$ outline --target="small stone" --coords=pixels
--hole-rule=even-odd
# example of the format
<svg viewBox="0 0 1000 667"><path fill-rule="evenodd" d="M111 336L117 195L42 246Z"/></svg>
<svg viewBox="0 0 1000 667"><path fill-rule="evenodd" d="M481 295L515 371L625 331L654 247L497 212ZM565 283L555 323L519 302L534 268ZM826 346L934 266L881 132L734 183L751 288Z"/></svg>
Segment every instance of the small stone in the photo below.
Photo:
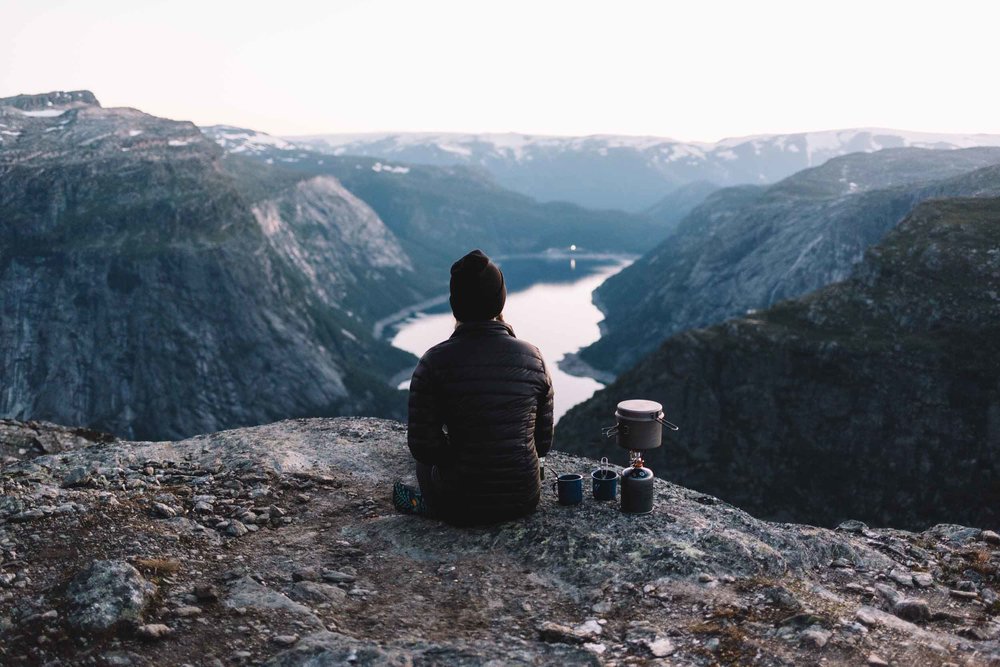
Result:
<svg viewBox="0 0 1000 667"><path fill-rule="evenodd" d="M83 467L77 467L70 470L65 476L62 481L61 486L67 488L87 485L91 480L91 476L87 469Z"/></svg>
<svg viewBox="0 0 1000 667"><path fill-rule="evenodd" d="M214 586L210 584L199 584L194 587L193 592L196 599L202 602L215 602L219 598L218 593Z"/></svg>
<svg viewBox="0 0 1000 667"><path fill-rule="evenodd" d="M830 568L838 568L845 569L852 568L853 564L845 558L840 557L833 560L830 564Z"/></svg>
<svg viewBox="0 0 1000 667"><path fill-rule="evenodd" d="M16 578L16 575L12 573L0 573L0 587L8 587L12 586Z"/></svg>
<svg viewBox="0 0 1000 667"><path fill-rule="evenodd" d="M1000 545L1000 534L994 531L990 530L985 530L980 534L980 538L984 541L990 544L996 545Z"/></svg>
<svg viewBox="0 0 1000 667"><path fill-rule="evenodd" d="M272 517L282 517L286 516L287 512L283 509L273 504L268 507L268 514Z"/></svg>
<svg viewBox="0 0 1000 667"><path fill-rule="evenodd" d="M812 627L802 632L801 637L802 641L817 648L821 648L825 646L833 633L818 627Z"/></svg>
<svg viewBox="0 0 1000 667"><path fill-rule="evenodd" d="M57 610L49 610L40 615L40 619L46 620L50 620L57 619L59 615Z"/></svg>
<svg viewBox="0 0 1000 667"><path fill-rule="evenodd" d="M893 604L893 613L898 617L912 622L925 621L930 618L930 610L927 602L921 599L915 598L904 598Z"/></svg>
<svg viewBox="0 0 1000 667"><path fill-rule="evenodd" d="M135 633L141 638L147 640L156 640L164 638L172 634L173 630L165 624L146 624L138 627Z"/></svg>
<svg viewBox="0 0 1000 667"><path fill-rule="evenodd" d="M289 591L290 597L301 602L312 603L326 603L343 601L347 594L342 588L329 584L312 581L300 581L292 585Z"/></svg>
<svg viewBox="0 0 1000 667"><path fill-rule="evenodd" d="M240 521L234 519L226 523L225 533L234 537L240 537L247 534L249 532L246 526Z"/></svg>
<svg viewBox="0 0 1000 667"><path fill-rule="evenodd" d="M875 653L871 653L867 658L867 664L873 666L882 667L886 667L890 664L884 659Z"/></svg>
<svg viewBox="0 0 1000 667"><path fill-rule="evenodd" d="M160 502L154 502L152 506L155 514L163 518L172 518L176 516L177 512L172 507Z"/></svg>
<svg viewBox="0 0 1000 667"><path fill-rule="evenodd" d="M968 600L977 599L979 596L976 591L972 591L958 590L953 589L948 591L953 598Z"/></svg>
<svg viewBox="0 0 1000 667"><path fill-rule="evenodd" d="M855 582L850 582L845 585L845 589L849 590L856 593L861 593L865 592L865 587L862 585Z"/></svg>
<svg viewBox="0 0 1000 667"><path fill-rule="evenodd" d="M202 609L196 606L189 605L180 607L174 610L174 615L181 618L186 618L200 615L202 613Z"/></svg>
<svg viewBox="0 0 1000 667"><path fill-rule="evenodd" d="M961 580L956 584L956 588L961 591L974 592L977 590L975 583L969 580Z"/></svg>
<svg viewBox="0 0 1000 667"><path fill-rule="evenodd" d="M901 586L909 587L913 587L913 578L910 573L899 570L892 570L889 574L889 578Z"/></svg>
<svg viewBox="0 0 1000 667"><path fill-rule="evenodd" d="M698 581L703 583L707 583L713 581L714 579L711 574L705 573L700 573L698 576Z"/></svg>
<svg viewBox="0 0 1000 667"><path fill-rule="evenodd" d="M355 581L356 577L339 571L325 570L321 575L323 580L332 583L351 583Z"/></svg>
<svg viewBox="0 0 1000 667"><path fill-rule="evenodd" d="M540 624L537 630L541 640L548 642L572 644L584 644L588 637L579 635L573 628L550 621L545 621Z"/></svg>
<svg viewBox="0 0 1000 667"><path fill-rule="evenodd" d="M583 649L587 650L596 655L602 655L606 652L607 648L605 644L601 643L583 643Z"/></svg>
<svg viewBox="0 0 1000 667"><path fill-rule="evenodd" d="M646 584L642 589L644 594L648 594L653 592L656 590L656 586L652 584Z"/></svg>
<svg viewBox="0 0 1000 667"><path fill-rule="evenodd" d="M993 605L997 601L998 597L996 593L991 589L984 587L981 592L981 597L983 601L986 605Z"/></svg>
<svg viewBox="0 0 1000 667"><path fill-rule="evenodd" d="M894 606L903 598L902 594L897 591L893 588L884 584L876 584L875 588L879 595L883 597L890 606Z"/></svg>
<svg viewBox="0 0 1000 667"><path fill-rule="evenodd" d="M707 640L704 644L705 648L711 652L717 651L719 646L720 642L718 638L713 637Z"/></svg>
<svg viewBox="0 0 1000 667"><path fill-rule="evenodd" d="M855 617L859 622L867 626L873 626L878 624L878 619L871 609L861 608L856 612Z"/></svg>
<svg viewBox="0 0 1000 667"><path fill-rule="evenodd" d="M574 628L574 632L583 637L594 637L598 636L603 632L603 628L599 622L595 619L590 619Z"/></svg>
<svg viewBox="0 0 1000 667"><path fill-rule="evenodd" d="M317 581L320 577L319 572L316 567L303 566L301 567L297 567L292 571L291 576L293 582L306 581Z"/></svg>
<svg viewBox="0 0 1000 667"><path fill-rule="evenodd" d="M869 631L867 627L860 623L852 621L847 623L843 625L843 630L848 633L862 635L866 635Z"/></svg>
<svg viewBox="0 0 1000 667"><path fill-rule="evenodd" d="M608 601L602 601L592 605L591 609L594 613L599 614L605 614L609 613L613 609L612 604Z"/></svg>
<svg viewBox="0 0 1000 667"><path fill-rule="evenodd" d="M918 587L925 588L929 587L933 585L933 578L930 573L922 572L918 572L913 575L913 581Z"/></svg>
<svg viewBox="0 0 1000 667"><path fill-rule="evenodd" d="M214 512L214 506L210 503L206 501L198 501L193 508L196 513L205 514L210 514Z"/></svg>
<svg viewBox="0 0 1000 667"><path fill-rule="evenodd" d="M860 534L866 533L869 529L866 523L856 520L847 520L837 526L836 530Z"/></svg>
<svg viewBox="0 0 1000 667"><path fill-rule="evenodd" d="M675 652L676 648L674 644L667 638L657 637L655 640L647 642L646 646L654 656L659 658L668 656Z"/></svg>
<svg viewBox="0 0 1000 667"><path fill-rule="evenodd" d="M299 636L295 634L288 635L278 635L273 637L273 641L278 644L284 646L291 646L299 641Z"/></svg>

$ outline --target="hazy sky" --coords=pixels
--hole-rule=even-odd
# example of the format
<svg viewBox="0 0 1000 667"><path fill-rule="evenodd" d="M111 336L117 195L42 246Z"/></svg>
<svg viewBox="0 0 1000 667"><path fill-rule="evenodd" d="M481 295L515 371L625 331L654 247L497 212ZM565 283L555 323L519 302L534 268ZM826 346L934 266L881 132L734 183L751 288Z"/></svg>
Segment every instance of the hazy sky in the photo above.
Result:
<svg viewBox="0 0 1000 667"><path fill-rule="evenodd" d="M869 126L931 131L1000 133L997 36L1000 25L1000 2L796 1L581 2L442 0L337 1L117 0L0 0L0 95L88 88L107 106L132 106L153 114L205 124L226 123L281 134L394 130L509 131L554 134L646 134L705 141L748 134Z"/></svg>

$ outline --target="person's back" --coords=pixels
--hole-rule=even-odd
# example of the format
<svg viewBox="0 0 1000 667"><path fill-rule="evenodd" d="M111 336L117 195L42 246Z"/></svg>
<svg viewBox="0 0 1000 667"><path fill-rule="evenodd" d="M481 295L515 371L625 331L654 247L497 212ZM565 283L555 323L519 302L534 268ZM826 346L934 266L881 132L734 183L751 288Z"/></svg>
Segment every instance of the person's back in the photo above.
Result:
<svg viewBox="0 0 1000 667"><path fill-rule="evenodd" d="M511 327L498 318L506 296L502 274L483 254L476 250L457 262L452 270L452 306L459 323L451 337L424 353L410 383L408 444L417 464L421 490L435 515L456 523L487 523L524 515L536 508L540 493L538 457L545 455L551 445L553 430L552 385L539 349L515 337Z"/></svg>

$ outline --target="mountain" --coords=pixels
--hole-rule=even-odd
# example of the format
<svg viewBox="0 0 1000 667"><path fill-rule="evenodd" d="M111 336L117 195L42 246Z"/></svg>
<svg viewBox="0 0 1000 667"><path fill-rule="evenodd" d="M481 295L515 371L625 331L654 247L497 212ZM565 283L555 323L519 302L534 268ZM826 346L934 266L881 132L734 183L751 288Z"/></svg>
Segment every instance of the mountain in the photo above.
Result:
<svg viewBox="0 0 1000 667"><path fill-rule="evenodd" d="M107 442L13 462L0 468L0 654L7 664L123 665L248 664L276 667L447 665L456 667L564 665L880 665L995 665L1000 658L999 535L989 530L945 524L917 533L847 522L835 530L762 521L718 499L657 479L653 485L654 510L650 516L623 515L614 501L561 506L547 490L534 514L518 520L470 529L397 513L390 502L390 482L411 465L403 423L363 418L292 420L172 442ZM586 473L600 464L553 450L548 460L553 469ZM40 424L30 426L27 437L46 436Z"/></svg>
<svg viewBox="0 0 1000 667"><path fill-rule="evenodd" d="M410 356L371 338L371 319L426 296L437 288L421 275L375 212L331 177L277 174L245 159L240 170L227 171L222 151L192 124L157 118L132 109L104 109L88 91L0 99L0 342L0 415L84 425L135 438L170 438L297 415L325 415L349 413L402 414L404 398L385 381L410 362Z"/></svg>
<svg viewBox="0 0 1000 667"><path fill-rule="evenodd" d="M703 202L711 194L721 188L713 183L705 181L696 181L680 186L647 209L643 213L654 220L664 223L668 231L672 231L691 211Z"/></svg>
<svg viewBox="0 0 1000 667"><path fill-rule="evenodd" d="M581 358L595 368L621 373L671 335L689 328L709 325L845 279L866 249L878 241L919 202L933 196L1000 196L1000 149L987 148L941 151L909 148L848 155L794 175L770 187L748 186L718 190L686 217L669 238L596 290L594 300L606 314L601 339L579 353Z"/></svg>
<svg viewBox="0 0 1000 667"><path fill-rule="evenodd" d="M587 402L574 408L560 422L557 447L597 457L610 454L599 429L613 423L616 402L638 396L659 401L681 430L646 458L652 468L670 480L719 496L759 516L831 526L846 518L905 527L925 526L938 521L996 525L1000 515L1000 199L942 199L923 202L878 245L869 250L851 278L796 300L784 301L767 310L711 327L677 334Z"/></svg>
<svg viewBox="0 0 1000 667"><path fill-rule="evenodd" d="M353 156L335 156L306 150L257 131L225 126L203 127L203 131L235 158L248 158L293 172L332 175L373 208L410 255L446 277L449 264L474 246L494 255L529 253L575 245L582 251L642 253L653 247L668 231L666 226L645 216L610 210L596 211L563 202L542 203L498 185L484 169L465 166L427 166Z"/></svg>
<svg viewBox="0 0 1000 667"><path fill-rule="evenodd" d="M815 132L730 138L713 143L678 141L662 137L596 135L580 137L565 137L516 134L390 133L288 137L294 144L337 155L359 155L416 164L473 166L487 170L499 184L543 201L567 201L593 208L613 208L636 212L648 209L680 186L704 180L723 186L771 183L844 154L902 147L949 149L1000 145L999 135L957 135L924 133L875 128L862 128Z"/></svg>

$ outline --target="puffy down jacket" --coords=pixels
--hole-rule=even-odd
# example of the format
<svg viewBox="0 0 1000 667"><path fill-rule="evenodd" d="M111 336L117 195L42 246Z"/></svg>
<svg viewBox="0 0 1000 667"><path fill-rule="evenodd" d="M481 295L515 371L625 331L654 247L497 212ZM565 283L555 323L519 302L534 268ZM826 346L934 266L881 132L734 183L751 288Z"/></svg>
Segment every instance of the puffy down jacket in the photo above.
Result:
<svg viewBox="0 0 1000 667"><path fill-rule="evenodd" d="M515 338L511 326L499 321L461 323L450 338L427 351L420 360L410 383L408 446L415 460L433 466L434 493L437 510L445 520L460 524L489 523L529 514L538 504L540 493L538 457L547 454L553 439L553 388L543 359L537 347Z"/></svg>

